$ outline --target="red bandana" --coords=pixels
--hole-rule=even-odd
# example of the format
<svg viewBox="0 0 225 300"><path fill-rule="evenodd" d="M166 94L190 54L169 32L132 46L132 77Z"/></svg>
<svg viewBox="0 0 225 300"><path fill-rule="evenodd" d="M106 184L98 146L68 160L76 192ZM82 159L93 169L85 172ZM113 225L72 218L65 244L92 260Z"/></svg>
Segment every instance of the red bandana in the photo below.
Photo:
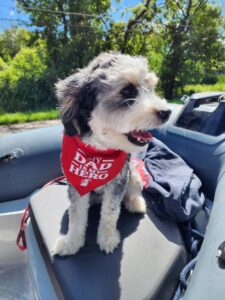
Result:
<svg viewBox="0 0 225 300"><path fill-rule="evenodd" d="M73 137L70 137L64 134L63 138L62 147L62 153L61 160L64 173L69 182L74 186L81 196L85 195L98 187L104 185L115 177L120 172L126 161L127 157L127 153L119 150L98 150L90 146L83 143L77 136Z"/></svg>

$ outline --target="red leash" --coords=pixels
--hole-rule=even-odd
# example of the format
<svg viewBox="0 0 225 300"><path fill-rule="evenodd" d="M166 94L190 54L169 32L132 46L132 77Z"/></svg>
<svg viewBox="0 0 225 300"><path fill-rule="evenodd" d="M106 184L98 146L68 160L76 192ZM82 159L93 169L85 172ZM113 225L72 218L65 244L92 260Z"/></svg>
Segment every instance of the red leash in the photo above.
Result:
<svg viewBox="0 0 225 300"><path fill-rule="evenodd" d="M27 246L26 244L25 233L25 227L27 222L30 215L29 214L29 206L25 209L20 225L20 229L18 234L17 239L16 241L17 245L21 251L22 251L26 250Z"/></svg>
<svg viewBox="0 0 225 300"><path fill-rule="evenodd" d="M43 187L43 188L48 187L48 186L61 181L66 179L66 177L64 176L61 176L57 177L54 179L46 183Z"/></svg>
<svg viewBox="0 0 225 300"><path fill-rule="evenodd" d="M20 224L20 228L16 241L16 243L18 247L21 251L23 251L27 249L27 246L25 236L25 228L28 220L30 216L29 209L29 205L24 211L22 219ZM43 186L43 188L47 187L48 186L61 181L65 179L65 176L60 176L50 181Z"/></svg>

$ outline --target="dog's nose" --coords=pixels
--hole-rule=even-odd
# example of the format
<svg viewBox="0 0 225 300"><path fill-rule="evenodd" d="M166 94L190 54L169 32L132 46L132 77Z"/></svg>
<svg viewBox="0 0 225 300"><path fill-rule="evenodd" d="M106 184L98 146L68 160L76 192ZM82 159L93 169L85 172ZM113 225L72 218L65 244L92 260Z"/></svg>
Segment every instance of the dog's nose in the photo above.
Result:
<svg viewBox="0 0 225 300"><path fill-rule="evenodd" d="M169 109L167 110L161 110L157 111L157 115L160 119L164 121L168 120L171 113L171 110Z"/></svg>

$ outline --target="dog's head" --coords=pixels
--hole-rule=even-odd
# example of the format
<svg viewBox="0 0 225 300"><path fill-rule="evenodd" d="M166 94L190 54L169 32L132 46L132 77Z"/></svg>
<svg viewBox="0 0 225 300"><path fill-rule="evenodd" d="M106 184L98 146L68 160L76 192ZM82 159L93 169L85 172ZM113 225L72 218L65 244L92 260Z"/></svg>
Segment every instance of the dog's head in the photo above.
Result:
<svg viewBox="0 0 225 300"><path fill-rule="evenodd" d="M157 96L154 90L158 80L156 76L153 72L148 72L147 60L139 56L134 57L112 52L104 53L95 58L86 68L80 70L73 75L57 83L56 88L57 95L60 103L61 117L65 129L65 133L71 136L75 135L79 135L83 141L99 149L105 149L109 148L120 149L128 152L139 151L149 140L148 130L159 126L166 122L171 112L168 108L166 101Z"/></svg>

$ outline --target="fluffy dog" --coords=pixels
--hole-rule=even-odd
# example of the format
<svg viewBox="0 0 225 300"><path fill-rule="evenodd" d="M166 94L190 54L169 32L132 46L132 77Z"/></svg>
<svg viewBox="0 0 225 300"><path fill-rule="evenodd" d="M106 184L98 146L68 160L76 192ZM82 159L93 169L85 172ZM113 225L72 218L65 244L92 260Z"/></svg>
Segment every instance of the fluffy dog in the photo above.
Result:
<svg viewBox="0 0 225 300"><path fill-rule="evenodd" d="M171 112L168 108L166 101L157 96L154 91L158 79L154 73L148 71L147 59L140 56L131 56L113 52L99 54L86 68L78 70L75 74L56 84L56 90L60 105L62 122L64 126L65 135L78 137L82 143L100 151L112 149L128 153L140 151L146 146L150 138L149 129L157 127L166 122ZM100 249L111 254L120 242L120 234L116 227L120 212L121 203L123 199L126 208L131 212L144 213L146 209L145 202L141 194L142 186L139 176L130 164L128 155L126 161L118 174L110 181L93 191L82 196L72 184L68 181L68 192L70 201L69 212L69 225L67 234L58 238L53 249L53 254L66 255L76 254L85 242L85 233L87 225L88 211L90 204L90 194L95 193L101 196L102 201L100 219L97 236L97 242Z"/></svg>

